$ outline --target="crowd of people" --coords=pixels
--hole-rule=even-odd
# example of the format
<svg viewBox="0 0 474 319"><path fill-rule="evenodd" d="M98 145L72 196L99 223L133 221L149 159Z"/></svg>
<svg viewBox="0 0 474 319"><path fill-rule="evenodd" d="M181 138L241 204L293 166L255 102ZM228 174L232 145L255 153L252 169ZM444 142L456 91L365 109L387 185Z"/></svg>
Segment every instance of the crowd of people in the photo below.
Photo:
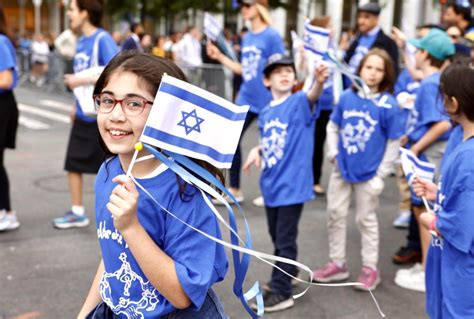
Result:
<svg viewBox="0 0 474 319"><path fill-rule="evenodd" d="M313 270L313 281L321 283L346 281L350 275L346 256L347 220L351 198L355 198L355 219L361 238L361 266L356 288L366 291L375 290L381 282L379 262L380 238L377 211L387 175L396 174L401 198L394 226L408 229L407 242L393 256L393 263L414 266L397 271L393 281L402 288L426 293L426 311L431 318L474 318L474 299L470 297L474 283L474 218L469 214L474 200L474 169L470 161L474 148L474 78L473 55L474 25L471 20L471 8L453 4L446 6L442 25L424 25L417 27L417 37L409 40L397 27L387 36L379 26L380 6L372 2L358 7L356 33L338 44L331 34L328 52L319 61L296 45L290 55L279 33L272 26L267 0L238 0L242 17L250 27L233 43L240 60L231 59L217 44L203 40L201 30L192 26L182 35L151 37L139 23L133 23L127 37L115 32L110 33L100 27L104 6L103 0L72 0L68 13L70 28L53 43L68 62L63 83L76 94L75 112L65 162L72 205L65 215L54 219L53 226L60 229L89 226L90 222L83 203L83 174L96 174L96 224L103 257L78 318L116 318L133 312L144 317L175 316L182 318L226 318L225 312L211 285L224 279L228 266L223 247L200 235L176 220L167 220L161 212L165 208L214 237L221 237L217 221L207 203L194 186L188 185L157 159L137 162L128 174L139 139L163 74L186 80L177 64L197 67L208 61L219 63L242 80L235 97L235 104L249 107L241 137L253 121L257 121L260 137L259 145L252 149L243 165L240 141L229 172L229 191L237 202L245 201L240 176L254 165L261 168L260 187L262 195L252 202L264 207L275 255L296 261L298 225L305 203L319 196L327 196L328 262ZM0 56L0 105L0 150L0 231L17 229L20 224L10 202L9 182L4 163L4 149L15 148L18 112L13 92L17 82L15 45L8 31L3 9L0 5ZM269 282L263 285L264 311L281 311L294 306L292 278L274 267ZM420 159L436 165L435 179L430 181L419 178L409 185L399 164L399 146L409 149ZM48 44L38 34L31 46L33 67L31 77L39 86L47 69ZM343 76L328 54L343 57L352 76ZM321 183L323 157L331 167L327 191ZM137 180L146 185L155 198L168 206L161 209L147 199L148 192L137 186ZM331 29L330 17L317 17L311 20L311 25ZM196 161L199 166L213 176L221 178L223 173L203 161ZM292 264L277 262L279 268L295 278L299 270ZM140 285L128 286L123 276L140 279ZM77 94L77 87L93 96L82 100ZM364 86L356 85L354 75L362 79ZM259 304L251 302L250 307L256 311ZM140 150L140 156L149 155L146 150Z"/></svg>

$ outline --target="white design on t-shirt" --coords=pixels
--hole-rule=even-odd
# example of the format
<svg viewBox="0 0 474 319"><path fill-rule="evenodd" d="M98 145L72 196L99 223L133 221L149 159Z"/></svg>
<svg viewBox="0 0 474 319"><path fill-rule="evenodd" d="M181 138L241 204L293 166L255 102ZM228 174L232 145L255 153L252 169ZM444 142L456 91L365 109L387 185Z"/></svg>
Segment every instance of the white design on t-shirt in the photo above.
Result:
<svg viewBox="0 0 474 319"><path fill-rule="evenodd" d="M414 130L418 121L419 113L415 107L414 107L410 109L409 108L409 112L407 116L406 124L405 128L406 132L406 135L410 135Z"/></svg>
<svg viewBox="0 0 474 319"><path fill-rule="evenodd" d="M104 272L104 273L99 284L99 291L102 299L111 309L115 314L127 316L125 318L142 319L146 318L142 311L153 311L156 307L159 301L157 296L158 292L149 281L145 281L140 275L133 271L129 262L127 262L127 255L123 251L119 257L119 258L122 263L121 267L113 273ZM114 305L112 297L111 281L116 281L115 286L122 284L123 288L118 304ZM141 297L139 296L130 296L130 287L135 284L140 284L141 290Z"/></svg>
<svg viewBox="0 0 474 319"><path fill-rule="evenodd" d="M107 229L106 222L107 221L101 221L98 228L97 229L97 234L99 239L104 239L111 240L115 241L121 245L124 243L123 237L122 236L118 231L116 228L114 231ZM128 248L128 246L125 242L125 248Z"/></svg>
<svg viewBox="0 0 474 319"><path fill-rule="evenodd" d="M343 112L343 119L354 118L359 118L357 124L347 123L343 128L341 132L341 136L343 145L349 155L358 153L359 151L364 152L365 150L366 144L370 139L373 133L378 122L371 117L369 111L358 111L354 110L348 111L347 110Z"/></svg>
<svg viewBox="0 0 474 319"><path fill-rule="evenodd" d="M90 66L90 56L83 52L81 52L77 54L74 59L74 72L77 73L84 70L89 68Z"/></svg>
<svg viewBox="0 0 474 319"><path fill-rule="evenodd" d="M260 144L261 144L263 158L264 158L263 164L263 168L270 168L277 164L279 160L283 159L284 153L284 149L286 142L287 130L288 124L281 123L278 117L276 119L266 122L264 126L264 136L261 140ZM271 134L267 134L268 131Z"/></svg>
<svg viewBox="0 0 474 319"><path fill-rule="evenodd" d="M257 74L262 51L254 46L251 46L242 48L242 76L245 82L252 80L257 77Z"/></svg>

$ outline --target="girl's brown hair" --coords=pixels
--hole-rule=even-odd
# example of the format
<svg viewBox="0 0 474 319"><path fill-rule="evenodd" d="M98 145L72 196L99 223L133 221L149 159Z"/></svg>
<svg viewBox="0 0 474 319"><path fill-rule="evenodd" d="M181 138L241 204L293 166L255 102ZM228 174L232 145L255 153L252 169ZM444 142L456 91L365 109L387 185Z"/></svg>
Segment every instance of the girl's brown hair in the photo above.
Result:
<svg viewBox="0 0 474 319"><path fill-rule="evenodd" d="M370 50L367 54L361 61L358 67L356 75L360 75L361 70L368 58L373 55L378 56L383 59L384 65L384 77L382 81L379 85L379 92L389 92L393 95L396 78L392 59L386 51L379 48L375 48ZM355 86L352 86L353 90L355 91L357 90Z"/></svg>
<svg viewBox="0 0 474 319"><path fill-rule="evenodd" d="M142 87L155 97L162 79L164 73L186 82L186 77L180 68L169 59L162 58L135 50L125 50L114 57L107 65L97 81L93 93L98 95L106 87L112 74L124 71L134 73L138 78ZM218 178L224 184L224 177L222 172L209 163L199 160L192 159L192 160ZM99 135L99 141L106 154L106 158L114 155L107 148L101 137ZM184 195L186 184L179 179L180 189Z"/></svg>
<svg viewBox="0 0 474 319"><path fill-rule="evenodd" d="M469 121L474 122L474 89L473 91L474 83L474 66L469 58L465 58L456 61L450 64L443 72L440 79L440 89L445 98L445 103L452 97L456 98L458 105L458 109L453 115L459 115L464 114Z"/></svg>

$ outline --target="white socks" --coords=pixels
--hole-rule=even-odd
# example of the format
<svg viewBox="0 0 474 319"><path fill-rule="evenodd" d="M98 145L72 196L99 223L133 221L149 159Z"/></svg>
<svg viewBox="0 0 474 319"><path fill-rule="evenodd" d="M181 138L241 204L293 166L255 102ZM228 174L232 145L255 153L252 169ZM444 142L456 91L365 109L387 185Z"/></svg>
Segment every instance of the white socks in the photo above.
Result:
<svg viewBox="0 0 474 319"><path fill-rule="evenodd" d="M79 216L83 216L85 213L85 211L84 206L81 206L73 205L71 209L74 214Z"/></svg>

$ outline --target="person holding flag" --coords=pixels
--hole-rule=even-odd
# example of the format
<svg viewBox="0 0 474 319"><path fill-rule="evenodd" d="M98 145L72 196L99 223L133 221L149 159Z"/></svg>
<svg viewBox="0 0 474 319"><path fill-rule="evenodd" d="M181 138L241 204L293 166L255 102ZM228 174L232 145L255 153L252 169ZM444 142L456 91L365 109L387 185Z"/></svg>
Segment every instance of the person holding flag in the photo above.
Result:
<svg viewBox="0 0 474 319"><path fill-rule="evenodd" d="M381 281L380 271L377 266L379 255L379 230L377 218L378 198L384 187L384 178L389 175L394 162L398 156L399 140L403 132L402 124L400 120L400 109L392 94L395 81L395 75L390 56L384 50L376 48L371 50L362 60L357 73L366 84L370 91L370 95L348 88L341 96L338 104L334 110L327 128L328 136L328 147L327 158L335 165L330 176L327 197L329 253L330 262L314 271L314 281L325 283L349 279L349 269L346 263L346 221L351 200L351 194L355 194L356 206L356 223L361 234L362 250L362 268L356 281L364 285L354 287L366 291L375 289Z"/></svg>
<svg viewBox="0 0 474 319"><path fill-rule="evenodd" d="M258 116L260 112L271 100L271 93L265 87L263 83L263 70L269 57L276 53L284 53L284 47L282 39L276 30L270 26L271 22L268 10L268 0L239 0L240 9L244 20L251 22L251 30L245 34L242 40L241 51L241 63L235 62L224 54L212 43L208 43L207 48L207 52L209 57L218 61L230 69L233 73L242 75L243 81L238 95L235 101L236 105L249 105L250 107L242 133L243 134L249 126ZM241 153L240 146L238 146L230 172L230 186L229 190L239 202L243 201L244 197L240 187Z"/></svg>
<svg viewBox="0 0 474 319"><path fill-rule="evenodd" d="M296 260L297 256L297 241L298 225L302 212L304 203L314 198L311 170L312 149L314 134L314 122L320 112L319 108L314 108L316 100L323 90L323 85L329 75L328 66L321 64L313 70L315 80L311 88L306 92L300 91L292 94L292 90L296 83L296 73L294 63L292 59L281 54L274 54L269 59L264 71L264 84L272 91L273 100L260 113L258 123L261 139L260 145L252 149L243 168L248 174L252 165L259 167L261 162L263 168L260 180L260 186L264 199L269 232L274 246L275 254L280 257ZM281 311L293 306L291 277L282 272L278 268L274 268L264 296L265 312ZM277 261L276 265L291 275L297 276L296 266Z"/></svg>
<svg viewBox="0 0 474 319"><path fill-rule="evenodd" d="M472 89L474 82L474 71L470 60L454 62L441 74L440 85L444 100L444 108L452 120L459 124L450 138L446 152L443 157L439 182L437 186L432 182L422 179L416 179L413 189L416 194L435 202L434 211L423 212L420 216L420 222L424 228L431 233L431 241L426 262L426 312L431 319L446 318L474 318L474 300L471 295L474 287L474 219L472 215L474 203L474 167L471 162L474 155L474 110L472 103L474 96Z"/></svg>
<svg viewBox="0 0 474 319"><path fill-rule="evenodd" d="M111 60L98 80L94 90L94 101L98 112L97 119L101 140L108 158L101 166L95 183L96 201L96 222L102 257L89 293L77 318L114 318L123 317L146 318L227 318L217 296L211 288L213 284L224 279L228 266L227 258L222 246L193 230L189 225L217 238L221 238L218 222L208 203L209 198L192 185L187 183L167 166L155 157L135 162L136 144L142 136L156 95L164 74L184 81L185 77L181 70L171 61L135 51L124 51ZM194 160L196 164L213 176L224 179L215 167L200 160ZM190 120L182 125L174 123L177 128L190 133L198 128ZM150 153L144 148L138 152L140 159ZM171 217L167 212L171 212L181 220ZM160 99L159 108L167 103ZM141 188L134 184L146 186Z"/></svg>

